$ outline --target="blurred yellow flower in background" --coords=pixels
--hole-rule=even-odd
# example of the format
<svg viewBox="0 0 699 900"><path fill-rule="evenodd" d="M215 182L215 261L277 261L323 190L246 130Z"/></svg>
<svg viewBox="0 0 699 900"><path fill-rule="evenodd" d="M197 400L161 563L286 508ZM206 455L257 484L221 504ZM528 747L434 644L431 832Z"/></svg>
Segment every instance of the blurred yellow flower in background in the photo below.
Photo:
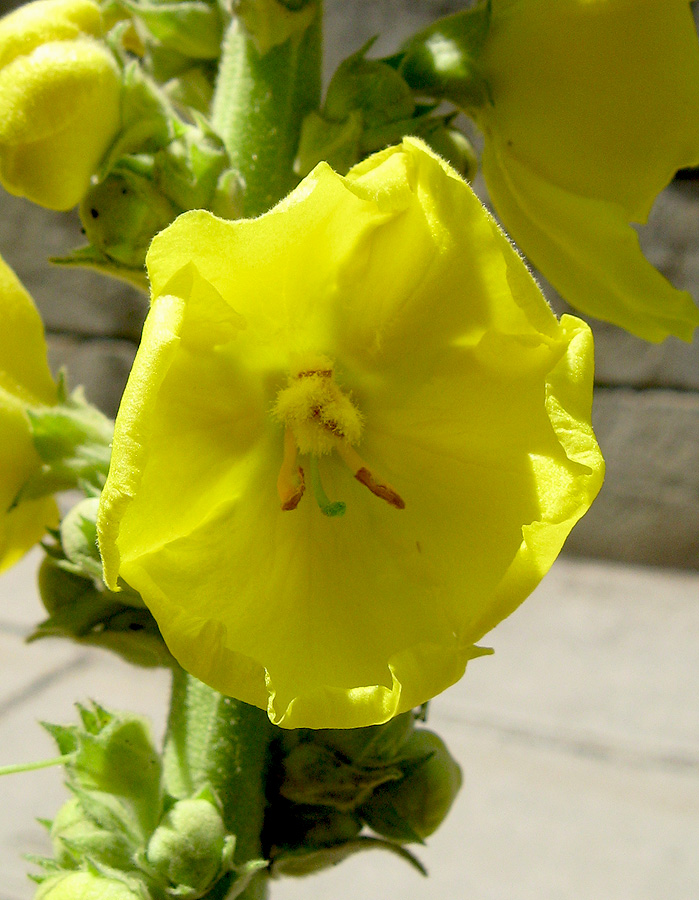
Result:
<svg viewBox="0 0 699 900"><path fill-rule="evenodd" d="M679 168L699 165L699 45L689 0L492 0L492 18L481 61L481 71L489 86L492 102L472 112L485 133L483 172L496 212L520 248L574 307L654 342L673 334L688 341L699 322L699 310L688 293L675 290L643 256L631 222L644 224L655 199Z"/></svg>
<svg viewBox="0 0 699 900"><path fill-rule="evenodd" d="M29 549L42 538L48 526L55 526L59 519L53 498L27 500L14 505L15 498L29 477L37 471L41 463L32 440L30 425L26 410L27 406L52 404L56 402L56 388L48 367L43 327L40 317L30 297L6 263L0 258L0 313L3 327L0 333L0 571L9 568Z"/></svg>
<svg viewBox="0 0 699 900"><path fill-rule="evenodd" d="M99 6L90 0L37 0L14 11L0 21L0 183L11 193L51 209L66 210L76 205L88 188L92 176L117 133L120 122L121 77L115 59L106 46L97 40L102 34L102 20Z"/></svg>
<svg viewBox="0 0 699 900"><path fill-rule="evenodd" d="M221 692L266 709L272 721L285 727L353 727L382 722L431 698L461 677L468 659L483 652L473 644L521 603L550 567L571 528L589 507L602 481L603 463L590 424L593 359L590 329L572 316L557 321L518 255L465 182L421 142L407 138L402 145L372 156L343 178L321 163L281 204L257 219L228 222L203 211L186 212L154 240L147 259L153 303L117 419L110 473L102 495L98 528L107 584L114 589L120 576L143 595L175 657L186 670Z"/></svg>

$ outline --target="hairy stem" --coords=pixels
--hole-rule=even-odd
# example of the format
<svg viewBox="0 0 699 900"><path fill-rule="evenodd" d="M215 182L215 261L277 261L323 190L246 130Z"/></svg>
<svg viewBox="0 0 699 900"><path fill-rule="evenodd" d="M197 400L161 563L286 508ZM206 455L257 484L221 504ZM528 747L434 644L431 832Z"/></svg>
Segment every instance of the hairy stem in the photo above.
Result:
<svg viewBox="0 0 699 900"><path fill-rule="evenodd" d="M306 29L261 53L240 19L234 17L224 40L217 84L212 107L212 123L226 145L232 164L244 181L243 211L245 216L256 216L266 211L291 190L299 180L293 170L303 118L312 110L319 107L321 83L321 5L318 1L314 18Z"/></svg>

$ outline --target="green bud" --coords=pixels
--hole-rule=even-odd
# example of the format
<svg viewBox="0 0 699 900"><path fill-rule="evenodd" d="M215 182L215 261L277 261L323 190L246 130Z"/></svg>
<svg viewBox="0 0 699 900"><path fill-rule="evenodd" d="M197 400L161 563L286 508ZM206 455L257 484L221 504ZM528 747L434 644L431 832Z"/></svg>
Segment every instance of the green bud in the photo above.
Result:
<svg viewBox="0 0 699 900"><path fill-rule="evenodd" d="M283 764L283 779L279 791L281 796L298 804L328 806L340 810L349 811L363 803L380 784L403 777L399 767L387 765L358 766L348 762L341 755L330 748L314 742L303 742L293 748L285 758Z"/></svg>
<svg viewBox="0 0 699 900"><path fill-rule="evenodd" d="M323 814L317 814L319 809L315 808L314 816L309 817L309 825L304 838L304 845L308 847L320 847L341 844L357 837L361 830L362 823L359 817L354 813L329 809Z"/></svg>
<svg viewBox="0 0 699 900"><path fill-rule="evenodd" d="M116 593L105 588L101 580L93 571L90 558L80 559L77 550L79 535L74 535L69 538L74 543L71 551L72 559L61 558L61 547L50 548L50 554L44 558L39 569L38 582L40 595L49 617L38 625L27 640L32 641L46 637L66 637L86 645L102 647L116 653L130 663L147 668L172 666L173 659L163 640L156 622L138 594L126 586ZM71 514L72 510L62 524L62 533Z"/></svg>
<svg viewBox="0 0 699 900"><path fill-rule="evenodd" d="M212 802L204 798L179 800L163 818L148 843L146 858L155 873L177 897L189 900L203 896L229 866L225 865L231 842L226 836L226 831L220 812Z"/></svg>
<svg viewBox="0 0 699 900"><path fill-rule="evenodd" d="M342 122L354 111L361 111L365 128L370 128L411 117L415 108L415 103L409 86L398 72L384 61L366 59L365 55L373 43L373 39L356 53L341 63L328 86L322 114L331 121Z"/></svg>
<svg viewBox="0 0 699 900"><path fill-rule="evenodd" d="M87 817L103 826L128 836L130 841L145 842L145 838L152 834L162 815L161 759L153 744L147 722L139 717L128 713L114 714L94 703L88 707L78 705L81 726L67 726L44 725L56 741L61 754L71 753L73 757L64 764L68 786L79 799Z"/></svg>
<svg viewBox="0 0 699 900"><path fill-rule="evenodd" d="M33 499L86 484L100 489L105 481L110 462L113 422L85 399L82 389L78 388L71 395L67 395L63 378L58 377L59 402L53 406L27 408L33 444L42 462L41 467L26 481L14 502Z"/></svg>
<svg viewBox="0 0 699 900"><path fill-rule="evenodd" d="M297 156L294 162L294 170L299 177L304 177L320 162L324 160L338 173L344 174L361 159L360 146L363 130L363 119L360 111L355 110L342 122L329 121L316 112L309 113L303 120Z"/></svg>
<svg viewBox="0 0 699 900"><path fill-rule="evenodd" d="M281 45L291 38L300 39L317 14L317 3L306 0L279 2L275 0L238 0L236 14L250 36L260 56L265 56L273 47Z"/></svg>
<svg viewBox="0 0 699 900"><path fill-rule="evenodd" d="M205 0L160 0L156 3L145 0L122 0L135 18L142 22L155 40L166 49L194 59L218 59L223 32L223 19L219 4Z"/></svg>
<svg viewBox="0 0 699 900"><path fill-rule="evenodd" d="M101 827L85 814L84 808L77 797L73 797L61 807L51 825L50 834L55 860L58 865L67 869L77 868L86 857L115 869L127 870L132 867L133 849L123 834Z"/></svg>
<svg viewBox="0 0 699 900"><path fill-rule="evenodd" d="M448 162L466 181L471 182L477 174L479 163L477 154L471 142L458 130L442 125L421 132L420 136L430 145L432 149Z"/></svg>
<svg viewBox="0 0 699 900"><path fill-rule="evenodd" d="M400 842L420 841L432 834L445 818L461 786L462 780L460 768L439 736L428 730L420 729L413 733L403 748L404 759L402 765L406 774L400 781L383 785L372 795L359 812L366 823L379 834Z"/></svg>
<svg viewBox="0 0 699 900"><path fill-rule="evenodd" d="M146 252L154 235L166 227L181 211L154 186L151 180L122 167L115 170L102 181L89 190L79 207L79 214L87 239L100 253L122 265L133 268L143 268Z"/></svg>
<svg viewBox="0 0 699 900"><path fill-rule="evenodd" d="M76 504L66 515L62 521L60 528L61 544L67 559L82 573L102 579L102 566L97 543L96 519L99 497L88 497Z"/></svg>
<svg viewBox="0 0 699 900"><path fill-rule="evenodd" d="M359 728L341 729L320 729L311 733L311 740L321 743L339 752L353 763L389 762L402 755L402 747L414 731L414 713L410 711L395 717L385 724Z"/></svg>
<svg viewBox="0 0 699 900"><path fill-rule="evenodd" d="M438 20L410 39L397 59L399 72L415 93L421 96L448 100L465 110L476 109L491 102L489 86L480 71L480 56L490 28L491 0L485 0L467 9Z"/></svg>
<svg viewBox="0 0 699 900"><path fill-rule="evenodd" d="M81 871L58 875L45 880L40 886L34 900L147 900L147 893L131 887L124 881L94 873Z"/></svg>
<svg viewBox="0 0 699 900"><path fill-rule="evenodd" d="M100 623L115 613L121 606L116 595L109 592L100 592L96 587L93 579L76 573L66 568L62 561L51 556L46 556L40 566L38 574L38 583L41 599L51 619L39 626L36 633L32 634L30 639L51 635L80 636L86 634Z"/></svg>
<svg viewBox="0 0 699 900"><path fill-rule="evenodd" d="M202 127L186 126L180 136L154 154L152 180L158 190L180 209L208 208L222 174L229 166L228 155L219 137L201 120Z"/></svg>

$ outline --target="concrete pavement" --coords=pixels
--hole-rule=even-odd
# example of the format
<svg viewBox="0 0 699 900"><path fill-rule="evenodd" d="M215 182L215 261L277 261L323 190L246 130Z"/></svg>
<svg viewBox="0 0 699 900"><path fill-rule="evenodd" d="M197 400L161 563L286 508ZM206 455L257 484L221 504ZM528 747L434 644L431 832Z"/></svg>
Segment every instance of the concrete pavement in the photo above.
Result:
<svg viewBox="0 0 699 900"><path fill-rule="evenodd" d="M431 704L429 725L444 737L465 771L465 786L444 827L417 853L431 872L426 880L386 853L370 852L309 879L278 882L271 900L557 900L697 900L699 890L699 574L565 559L559 561L536 593L489 637L496 655L473 661L465 679ZM72 722L74 701L93 698L109 707L134 709L151 717L156 735L162 734L168 690L167 674L133 669L105 652L81 649L63 641L49 640L25 646L21 638L41 615L33 584L34 562L31 557L0 579L0 764L46 758L55 751L36 721ZM66 797L58 768L0 780L0 900L29 900L34 894L21 853L47 853L46 836L34 818L52 816Z"/></svg>

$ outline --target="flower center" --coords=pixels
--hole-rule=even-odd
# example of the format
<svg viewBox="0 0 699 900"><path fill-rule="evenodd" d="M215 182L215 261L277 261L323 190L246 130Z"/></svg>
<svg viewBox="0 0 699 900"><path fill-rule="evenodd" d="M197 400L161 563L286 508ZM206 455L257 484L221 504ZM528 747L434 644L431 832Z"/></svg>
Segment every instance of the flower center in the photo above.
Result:
<svg viewBox="0 0 699 900"><path fill-rule="evenodd" d="M353 448L360 440L363 427L363 417L349 396L335 383L333 362L325 356L304 360L303 366L298 366L287 387L279 391L273 410L274 417L285 426L283 459L277 484L282 510L291 510L297 507L305 491L305 471L298 463L299 454L307 456L311 485L321 511L328 516L339 516L345 513L345 503L328 499L322 486L318 463L319 457L336 451L358 480L376 495L398 509L404 509L405 503L394 489L376 477Z"/></svg>

